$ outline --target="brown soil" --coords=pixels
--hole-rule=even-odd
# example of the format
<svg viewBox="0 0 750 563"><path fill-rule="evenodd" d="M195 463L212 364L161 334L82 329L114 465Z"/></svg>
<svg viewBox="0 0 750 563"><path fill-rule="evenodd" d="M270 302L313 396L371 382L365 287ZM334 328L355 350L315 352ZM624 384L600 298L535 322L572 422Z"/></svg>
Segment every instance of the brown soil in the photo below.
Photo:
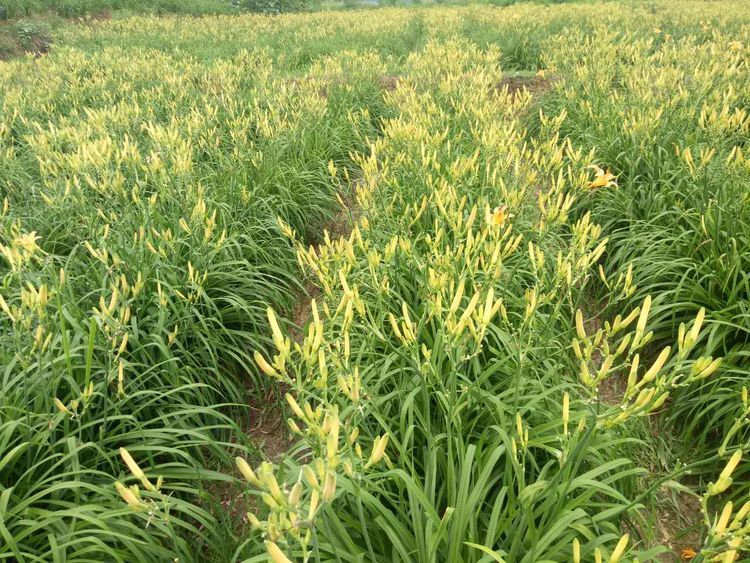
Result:
<svg viewBox="0 0 750 563"><path fill-rule="evenodd" d="M8 22L0 22L0 61L10 60L11 59L23 55L24 51L20 45L16 30L13 27L12 23Z"/></svg>
<svg viewBox="0 0 750 563"><path fill-rule="evenodd" d="M343 237L348 237L351 233L354 226L361 213L361 209L358 207L354 198L354 193L359 180L352 179L349 194L339 194L338 199L340 204L340 208L337 214L325 224L324 230L328 232L329 236L333 240Z"/></svg>
<svg viewBox="0 0 750 563"><path fill-rule="evenodd" d="M391 92L396 90L398 86L399 80L399 76L391 76L385 75L380 77L379 82L382 88L387 91Z"/></svg>
<svg viewBox="0 0 750 563"><path fill-rule="evenodd" d="M251 401L249 405L250 411L250 419L248 427L243 430L265 460L278 465L295 442L285 420L283 407L280 407L278 397L287 391L283 388L271 388L259 402ZM247 494L248 484L223 483L212 488L211 496L219 500L223 510L234 524L234 532L241 535L248 529L247 512L254 512L257 508L257 497ZM318 296L322 291L309 280L298 297L297 302L291 313L289 332L292 339L299 344L304 338L304 332L311 315L311 299ZM332 239L350 234L357 212L354 203L341 199L342 206L334 218L326 224L324 228ZM237 474L234 466L228 471ZM315 246L321 245L319 241Z"/></svg>
<svg viewBox="0 0 750 563"><path fill-rule="evenodd" d="M248 405L250 414L247 424L242 430L249 438L251 443L260 454L263 461L269 461L274 464L279 463L292 445L293 441L284 418L284 412L278 404L278 395L285 391L271 389L259 400L252 399ZM259 506L257 495L247 492L254 488L241 477L235 465L221 469L223 473L237 476L239 480L235 482L218 482L209 486L208 491L211 498L220 503L223 514L231 521L234 533L238 535L243 535L249 532L249 523L246 516L247 512L256 512ZM253 466L258 464L248 457L247 461ZM248 393L252 392L248 387Z"/></svg>
<svg viewBox="0 0 750 563"><path fill-rule="evenodd" d="M311 314L310 304L312 299L318 297L321 293L320 288L315 285L310 281L307 281L304 286L304 290L298 295L296 303L291 314L291 319L292 323L289 327L290 336L294 342L301 344L305 337L305 329Z"/></svg>
<svg viewBox="0 0 750 563"><path fill-rule="evenodd" d="M700 502L695 496L663 486L658 493L655 505L652 509L651 516L655 527L650 534L641 533L640 535L653 538L653 546L659 545L667 547L669 551L658 556L655 560L664 563L683 561L683 550L699 551L701 546L702 516ZM606 405L617 405L621 403L627 388L627 373L615 372L608 377L599 385L599 398ZM597 302L593 299L588 299L581 306L584 318L584 326L587 334L594 335L602 325L601 316L607 305L606 301ZM655 436L659 433L658 413L654 413L649 419L650 432ZM592 362L594 369L600 369L603 359L597 350L593 355ZM652 475L659 475L665 468L653 466L648 468Z"/></svg>
<svg viewBox="0 0 750 563"><path fill-rule="evenodd" d="M52 45L52 39L44 32L40 31L22 40L20 35L13 22L0 22L0 60L4 61L13 59L28 54L32 54L36 59L48 53Z"/></svg>
<svg viewBox="0 0 750 563"><path fill-rule="evenodd" d="M601 382L598 389L600 400L606 405L615 405L620 404L627 388L627 378L624 374L618 373L613 373ZM592 299L588 299L581 307L584 319L584 327L588 335L595 335L602 325L600 316L606 307L606 302L597 302ZM596 349L592 354L591 364L596 372L600 369L603 361L603 358L600 350Z"/></svg>
<svg viewBox="0 0 750 563"><path fill-rule="evenodd" d="M2 42L0 50L0 61L8 61L22 56L26 54L32 54L36 59L48 53L51 47L51 41L45 37L39 36L32 39L29 46L25 48L17 44Z"/></svg>
<svg viewBox="0 0 750 563"><path fill-rule="evenodd" d="M599 387L599 394L601 401L607 405L620 405L627 389L627 375L623 373L613 373L602 382Z"/></svg>
<svg viewBox="0 0 750 563"><path fill-rule="evenodd" d="M292 444L292 439L285 420L283 410L279 408L276 394L272 389L266 395L260 404L250 404L250 422L246 432L252 442L258 449L266 460L275 463L279 462Z"/></svg>
<svg viewBox="0 0 750 563"><path fill-rule="evenodd" d="M0 62L10 60L19 56L22 54L22 51L18 49L15 45L5 45L4 42L0 42Z"/></svg>
<svg viewBox="0 0 750 563"><path fill-rule="evenodd" d="M52 41L48 36L39 35L32 38L29 45L26 50L27 53L31 53L37 58L48 53L52 45Z"/></svg>
<svg viewBox="0 0 750 563"><path fill-rule="evenodd" d="M537 96L544 93L551 88L552 81L546 78L539 76L524 77L522 76L508 76L502 78L495 87L497 91L502 91L506 90L510 95L515 96L526 91L533 96Z"/></svg>
<svg viewBox="0 0 750 563"><path fill-rule="evenodd" d="M112 18L111 12L107 10L102 10L73 20L78 23L90 24L94 22L105 21L111 20Z"/></svg>
<svg viewBox="0 0 750 563"><path fill-rule="evenodd" d="M283 411L278 408L275 397L269 395L260 408L251 405L251 410L257 414L258 425L247 432L252 442L259 441L258 446L268 460L275 463L281 460L293 443L286 422L283 417ZM308 280L304 287L304 292L299 295L297 301L291 313L291 319L290 335L295 342L301 343L305 336L305 330L311 317L311 300L321 294L321 290L312 280ZM325 224L323 231L327 233L332 240L348 236L351 232L356 219L359 214L359 210L353 201L339 196L340 208L337 214ZM323 236L315 245L316 248L320 246Z"/></svg>
<svg viewBox="0 0 750 563"><path fill-rule="evenodd" d="M686 493L662 489L660 503L656 510L656 540L658 544L669 547L671 552L660 555L660 561L666 563L681 561L683 550L689 550L700 551L701 542L702 516L700 501L695 497Z"/></svg>
<svg viewBox="0 0 750 563"><path fill-rule="evenodd" d="M304 291L300 293L291 315L292 326L290 328L290 335L295 342L301 343L305 336L305 330L311 315L311 300L318 297L321 293L320 288L315 284L315 280L308 279L304 286ZM353 193L348 194L339 194L339 201L341 205L336 215L324 225L323 233L327 232L331 240L349 236L360 212L356 202L352 199ZM318 250L324 239L322 232L320 238L312 245ZM352 180L351 192L356 185L357 180Z"/></svg>

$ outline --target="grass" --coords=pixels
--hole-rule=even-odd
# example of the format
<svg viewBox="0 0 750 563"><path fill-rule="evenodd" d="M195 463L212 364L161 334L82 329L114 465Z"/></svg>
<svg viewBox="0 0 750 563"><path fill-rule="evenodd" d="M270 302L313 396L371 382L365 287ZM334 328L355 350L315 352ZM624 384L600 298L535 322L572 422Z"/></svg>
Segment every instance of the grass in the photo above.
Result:
<svg viewBox="0 0 750 563"><path fill-rule="evenodd" d="M0 558L11 560L180 560L503 561L652 561L694 549L697 561L737 560L749 546L747 511L747 318L746 78L750 15L738 2L695 4L619 2L590 4L391 8L278 16L136 17L54 27L48 55L0 63L0 500ZM246 434L249 405L286 395L280 404L296 442L283 461L271 465ZM351 231L333 238L323 231L343 210L337 200L351 202ZM305 327L291 326L304 288L319 287ZM243 509L251 526L231 520L230 500ZM652 531L668 525L673 534L667 539Z"/></svg>
<svg viewBox="0 0 750 563"><path fill-rule="evenodd" d="M231 4L222 0L81 0L1 0L0 5L0 19L13 19L26 17L41 13L53 13L63 17L69 18L108 13L114 11L127 11L137 13L165 14L170 13L193 14L212 14L227 13L233 11Z"/></svg>
<svg viewBox="0 0 750 563"><path fill-rule="evenodd" d="M147 0L0 0L0 61L18 57L28 53L37 56L48 51L52 43L52 36L70 20L90 25L95 21L147 14L154 16L177 14L196 16L237 13L239 11L227 0Z"/></svg>

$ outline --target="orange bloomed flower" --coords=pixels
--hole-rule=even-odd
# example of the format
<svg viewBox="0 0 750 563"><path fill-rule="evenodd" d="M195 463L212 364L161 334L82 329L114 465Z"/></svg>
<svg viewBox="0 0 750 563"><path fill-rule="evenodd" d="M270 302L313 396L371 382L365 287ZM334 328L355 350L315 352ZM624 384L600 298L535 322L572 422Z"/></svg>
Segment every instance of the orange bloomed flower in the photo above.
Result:
<svg viewBox="0 0 750 563"><path fill-rule="evenodd" d="M682 560L691 560L697 556L697 552L691 548L683 548L681 552L681 556Z"/></svg>
<svg viewBox="0 0 750 563"><path fill-rule="evenodd" d="M491 225L503 227L506 222L509 219L514 216L508 212L508 206L506 205L501 206L495 207L492 211L487 214L487 223Z"/></svg>
<svg viewBox="0 0 750 563"><path fill-rule="evenodd" d="M588 188L595 189L605 187L616 186L615 175L612 174L609 169L605 170L595 165L588 166L595 170L595 178L589 183Z"/></svg>

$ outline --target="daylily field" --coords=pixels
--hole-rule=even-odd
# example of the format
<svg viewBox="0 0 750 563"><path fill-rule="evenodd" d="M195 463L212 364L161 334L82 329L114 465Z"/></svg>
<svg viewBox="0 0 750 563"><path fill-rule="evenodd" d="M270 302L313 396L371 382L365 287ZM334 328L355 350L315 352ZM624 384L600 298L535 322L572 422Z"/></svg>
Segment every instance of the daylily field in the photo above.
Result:
<svg viewBox="0 0 750 563"><path fill-rule="evenodd" d="M70 22L55 29L49 51L0 61L0 560L11 562L303 561L316 562L545 562L750 561L750 33L750 2L619 0L601 3L421 6L273 15L136 16Z"/></svg>

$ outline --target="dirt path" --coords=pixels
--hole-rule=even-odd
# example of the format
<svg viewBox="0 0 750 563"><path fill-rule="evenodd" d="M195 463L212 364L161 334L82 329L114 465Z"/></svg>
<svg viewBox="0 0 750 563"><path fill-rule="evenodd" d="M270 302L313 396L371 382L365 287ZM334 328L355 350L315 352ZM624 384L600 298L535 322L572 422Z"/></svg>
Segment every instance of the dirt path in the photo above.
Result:
<svg viewBox="0 0 750 563"><path fill-rule="evenodd" d="M286 423L283 408L279 403L279 397L285 390L271 388L259 405L253 401L250 405L250 426L245 431L251 442L262 454L265 460L278 464L293 446L294 442ZM311 315L311 300L321 295L321 289L310 279L305 279L304 290L299 292L294 306L291 310L289 318L289 332L293 341L301 344ZM325 238L325 232L333 240L350 235L358 216L357 208L349 198L350 194L339 194L339 211L324 225L320 240L312 246L318 247ZM353 182L349 188L350 192L356 188Z"/></svg>
<svg viewBox="0 0 750 563"><path fill-rule="evenodd" d="M251 441L263 454L264 458L277 464L288 451L293 442L277 400L278 390L270 392L260 405L251 404L251 424L246 432ZM356 178L349 184L348 193L339 193L339 210L324 226L319 241L312 246L318 247L327 233L331 240L349 236L360 214L352 197L356 188ZM321 294L320 288L311 280L305 280L304 290L297 296L297 301L290 314L290 335L295 342L301 342L311 315L311 300ZM500 80L496 86L497 91L506 90L513 96L528 92L537 97L551 87L551 81L539 75L529 76L521 76L512 74ZM398 88L399 76L383 75L378 81L381 88L388 93Z"/></svg>

